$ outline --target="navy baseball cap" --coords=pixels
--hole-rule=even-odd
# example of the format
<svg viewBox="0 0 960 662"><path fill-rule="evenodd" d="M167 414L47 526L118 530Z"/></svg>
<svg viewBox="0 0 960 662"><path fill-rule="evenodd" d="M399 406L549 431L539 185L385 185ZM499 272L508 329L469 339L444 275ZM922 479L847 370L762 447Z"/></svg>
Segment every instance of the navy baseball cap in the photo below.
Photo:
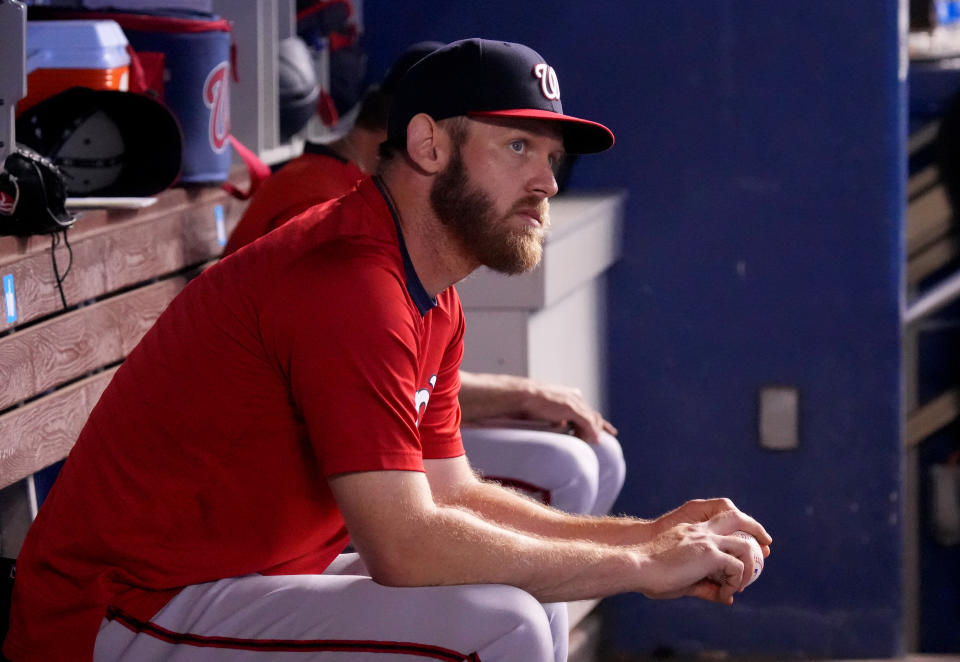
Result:
<svg viewBox="0 0 960 662"><path fill-rule="evenodd" d="M436 120L458 116L481 117L515 117L555 121L561 124L565 150L571 154L594 153L608 149L614 142L614 134L602 124L563 114L558 78L553 68L535 51L521 44L483 39L468 39L451 43L427 55L414 64L398 83L389 118L388 141L397 145L405 145L406 127L415 114L426 113Z"/></svg>

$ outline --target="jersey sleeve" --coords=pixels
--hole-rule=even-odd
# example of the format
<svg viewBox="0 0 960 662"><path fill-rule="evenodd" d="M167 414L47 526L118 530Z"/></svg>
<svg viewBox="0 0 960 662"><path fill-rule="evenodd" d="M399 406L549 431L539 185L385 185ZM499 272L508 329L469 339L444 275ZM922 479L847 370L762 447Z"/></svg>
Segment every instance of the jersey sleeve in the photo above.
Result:
<svg viewBox="0 0 960 662"><path fill-rule="evenodd" d="M312 452L324 477L346 472L381 470L423 470L421 446L414 403L418 349L418 320L412 316L401 281L376 251L366 254L340 242L332 242L321 251L312 253L289 268L272 290L276 293L261 323L265 350L272 354L289 385L295 414L301 417Z"/></svg>
<svg viewBox="0 0 960 662"><path fill-rule="evenodd" d="M453 287L440 296L438 309L432 312L443 316L443 325L447 332L448 338L438 374L437 387L432 394L429 407L419 424L424 459L440 459L460 456L464 454L460 430L461 416L459 401L460 380L459 370L463 355L463 343L465 324L461 303Z"/></svg>

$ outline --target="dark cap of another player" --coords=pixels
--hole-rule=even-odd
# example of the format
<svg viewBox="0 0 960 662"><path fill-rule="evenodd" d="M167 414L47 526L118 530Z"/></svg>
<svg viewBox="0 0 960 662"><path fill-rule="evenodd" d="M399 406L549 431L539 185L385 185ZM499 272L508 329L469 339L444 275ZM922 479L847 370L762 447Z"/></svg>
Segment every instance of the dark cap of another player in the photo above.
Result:
<svg viewBox="0 0 960 662"><path fill-rule="evenodd" d="M363 97L355 122L356 126L370 130L380 131L386 129L388 121L389 108L399 82L410 68L426 55L445 45L438 41L423 41L411 45L398 55L379 84L371 85Z"/></svg>
<svg viewBox="0 0 960 662"><path fill-rule="evenodd" d="M535 51L521 44L481 39L467 39L449 44L420 59L399 82L391 108L388 126L388 140L395 145L405 145L406 127L415 114L426 113L436 120L458 116L483 117L517 117L555 121L561 124L565 149L572 154L601 152L614 144L614 135L607 127L595 122L563 114L558 78L553 68Z"/></svg>
<svg viewBox="0 0 960 662"><path fill-rule="evenodd" d="M383 78L379 86L380 91L386 94L395 95L399 82L411 67L424 57L445 46L444 42L434 41L421 41L409 46L396 58Z"/></svg>

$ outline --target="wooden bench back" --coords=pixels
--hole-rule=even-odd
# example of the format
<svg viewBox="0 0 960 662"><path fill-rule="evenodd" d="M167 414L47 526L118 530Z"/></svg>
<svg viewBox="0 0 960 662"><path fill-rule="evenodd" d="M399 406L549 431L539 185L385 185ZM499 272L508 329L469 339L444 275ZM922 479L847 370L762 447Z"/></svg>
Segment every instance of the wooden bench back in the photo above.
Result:
<svg viewBox="0 0 960 662"><path fill-rule="evenodd" d="M189 189L175 188L161 194L156 205L137 211L85 211L68 234L73 255L72 266L62 284L67 307L63 309L51 257L51 239L48 235L26 238L0 237L0 282L12 278L15 320L8 321L9 296L0 307L0 489L65 457L114 371L176 294L205 266L220 256L223 241L235 225L246 205L215 186ZM61 275L67 266L68 253L62 243L55 250Z"/></svg>

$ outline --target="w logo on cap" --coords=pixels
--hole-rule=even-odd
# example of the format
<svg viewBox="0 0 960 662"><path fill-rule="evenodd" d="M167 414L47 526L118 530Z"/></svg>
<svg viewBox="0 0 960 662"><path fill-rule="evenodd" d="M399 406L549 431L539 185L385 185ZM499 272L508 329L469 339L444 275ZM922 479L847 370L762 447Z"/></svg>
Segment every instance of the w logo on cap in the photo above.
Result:
<svg viewBox="0 0 960 662"><path fill-rule="evenodd" d="M229 83L227 75L229 68L228 62L221 62L210 73L207 77L203 89L203 103L211 110L208 136L211 148L218 153L222 152L228 139L230 114L229 107Z"/></svg>
<svg viewBox="0 0 960 662"><path fill-rule="evenodd" d="M544 63L535 64L534 73L540 81L541 90L545 98L552 101L560 100L560 92L558 78L554 68Z"/></svg>

